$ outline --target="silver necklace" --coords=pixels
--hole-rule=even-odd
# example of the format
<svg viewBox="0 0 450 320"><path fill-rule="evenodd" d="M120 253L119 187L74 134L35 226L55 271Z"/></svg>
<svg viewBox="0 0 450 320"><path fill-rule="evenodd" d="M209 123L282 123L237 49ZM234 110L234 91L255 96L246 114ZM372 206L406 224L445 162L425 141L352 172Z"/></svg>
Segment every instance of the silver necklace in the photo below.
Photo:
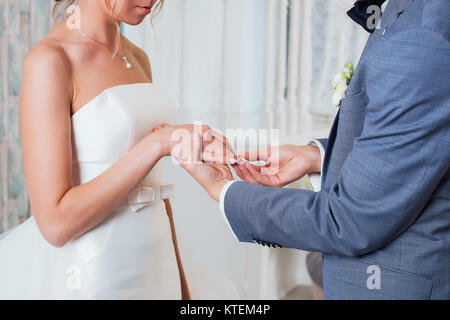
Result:
<svg viewBox="0 0 450 320"><path fill-rule="evenodd" d="M80 34L102 45L112 52L114 51L110 48L104 43L94 38L85 32L79 29L76 29ZM129 61L127 55L126 57L126 52L125 43L123 43L123 54L121 58L125 65L127 69L131 69L132 68L132 64ZM121 38L122 40L122 37Z"/></svg>

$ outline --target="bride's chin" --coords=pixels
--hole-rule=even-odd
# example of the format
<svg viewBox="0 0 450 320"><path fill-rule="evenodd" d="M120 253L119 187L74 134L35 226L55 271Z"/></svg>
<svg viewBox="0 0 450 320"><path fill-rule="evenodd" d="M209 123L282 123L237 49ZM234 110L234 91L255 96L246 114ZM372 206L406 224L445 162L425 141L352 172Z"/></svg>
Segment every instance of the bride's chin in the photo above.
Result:
<svg viewBox="0 0 450 320"><path fill-rule="evenodd" d="M136 26L142 23L144 20L146 16L141 17L141 16L139 17L135 17L121 21L122 22L132 26Z"/></svg>

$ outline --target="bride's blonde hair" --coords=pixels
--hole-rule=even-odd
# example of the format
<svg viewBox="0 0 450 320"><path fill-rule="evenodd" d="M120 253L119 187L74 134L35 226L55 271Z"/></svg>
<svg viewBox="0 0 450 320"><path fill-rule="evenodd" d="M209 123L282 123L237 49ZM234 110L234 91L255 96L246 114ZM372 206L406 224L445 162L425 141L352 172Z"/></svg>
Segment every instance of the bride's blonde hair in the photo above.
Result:
<svg viewBox="0 0 450 320"><path fill-rule="evenodd" d="M55 21L66 13L68 8L76 3L77 0L53 0L55 3L52 10L52 15ZM151 21L153 26L153 20L157 15L161 11L164 4L165 0L158 0L153 8L151 16ZM117 23L118 35L113 56L116 55L120 45L120 27ZM110 4L110 0L104 0L107 7L110 11L112 16L115 18L115 7Z"/></svg>

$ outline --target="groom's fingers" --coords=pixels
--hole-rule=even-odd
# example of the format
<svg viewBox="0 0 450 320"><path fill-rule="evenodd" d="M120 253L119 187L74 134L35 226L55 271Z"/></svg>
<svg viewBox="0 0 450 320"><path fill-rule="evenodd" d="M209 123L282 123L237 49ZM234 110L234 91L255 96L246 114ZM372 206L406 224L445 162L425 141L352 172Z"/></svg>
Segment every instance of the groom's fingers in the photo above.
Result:
<svg viewBox="0 0 450 320"><path fill-rule="evenodd" d="M239 156L249 161L264 161L268 162L270 159L270 150L268 149L264 150L259 150L248 152L239 152Z"/></svg>
<svg viewBox="0 0 450 320"><path fill-rule="evenodd" d="M244 182L249 183L253 183L250 181L253 181L251 174L245 168L245 164L237 164L233 166L233 167L236 173Z"/></svg>
<svg viewBox="0 0 450 320"><path fill-rule="evenodd" d="M233 167L236 173L244 182L248 182L247 179L246 175L245 174L242 170L242 166L244 165L238 164L234 166Z"/></svg>
<svg viewBox="0 0 450 320"><path fill-rule="evenodd" d="M243 165L240 165L239 168L242 173L242 175L241 177L245 182L253 184L259 184L259 182L253 176L250 172L248 166L247 168L247 164Z"/></svg>
<svg viewBox="0 0 450 320"><path fill-rule="evenodd" d="M249 163L244 164L244 166L247 171L250 175L252 179L256 181L258 183L262 183L261 178L261 174L260 172L261 168L257 168L251 164Z"/></svg>
<svg viewBox="0 0 450 320"><path fill-rule="evenodd" d="M246 168L253 178L257 183L265 185L270 185L271 183L270 179L267 175L263 175L262 172L264 168L265 167L256 167L250 164L246 164Z"/></svg>
<svg viewBox="0 0 450 320"><path fill-rule="evenodd" d="M240 165L236 164L237 165L233 165L233 168L237 175L244 181L245 181L244 178L244 176L240 169Z"/></svg>

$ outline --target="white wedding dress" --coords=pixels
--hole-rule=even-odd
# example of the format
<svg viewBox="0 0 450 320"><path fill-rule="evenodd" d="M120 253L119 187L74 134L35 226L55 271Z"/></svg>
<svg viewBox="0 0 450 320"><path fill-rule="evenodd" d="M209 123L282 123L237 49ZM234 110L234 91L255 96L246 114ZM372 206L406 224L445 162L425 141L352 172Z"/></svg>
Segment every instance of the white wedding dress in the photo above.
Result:
<svg viewBox="0 0 450 320"><path fill-rule="evenodd" d="M95 228L61 248L52 247L42 236L33 217L11 230L0 236L0 299L181 299L180 279L169 221L163 200L173 195L173 185L161 185L162 173L161 163L158 163L142 182L107 219ZM149 83L114 86L104 91L75 113L72 118L73 185L84 184L101 174L127 153L131 148L154 128L164 123L175 123L174 109L168 96L154 85Z"/></svg>

